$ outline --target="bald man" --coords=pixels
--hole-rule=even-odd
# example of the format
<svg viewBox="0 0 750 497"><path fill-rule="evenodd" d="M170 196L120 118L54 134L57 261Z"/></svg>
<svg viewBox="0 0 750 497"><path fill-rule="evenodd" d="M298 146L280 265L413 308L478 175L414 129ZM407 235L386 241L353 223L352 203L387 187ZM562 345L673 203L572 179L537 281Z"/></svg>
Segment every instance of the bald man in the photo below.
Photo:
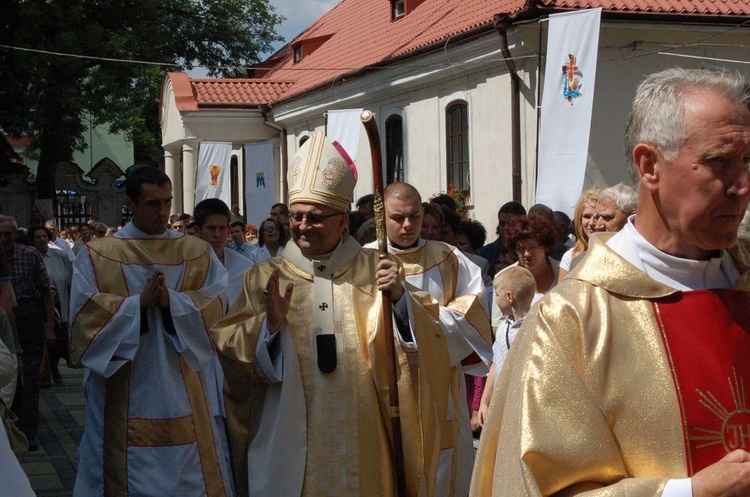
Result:
<svg viewBox="0 0 750 497"><path fill-rule="evenodd" d="M436 495L467 495L474 460L470 423L463 372L479 376L485 376L492 356L490 323L486 306L487 300L480 268L470 261L456 248L440 241L420 239L423 214L420 194L411 184L399 182L390 184L384 192L385 212L389 251L402 262L407 283L431 294L438 302L441 328L447 340L452 365L450 395L444 430L455 441L452 445L444 434Z"/></svg>

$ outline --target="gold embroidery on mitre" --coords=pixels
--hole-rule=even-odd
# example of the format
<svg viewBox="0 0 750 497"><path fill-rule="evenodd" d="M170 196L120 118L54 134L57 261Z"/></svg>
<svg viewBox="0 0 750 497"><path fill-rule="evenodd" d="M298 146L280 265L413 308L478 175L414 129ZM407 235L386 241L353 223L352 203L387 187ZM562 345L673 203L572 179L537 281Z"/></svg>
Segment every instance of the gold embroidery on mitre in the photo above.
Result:
<svg viewBox="0 0 750 497"><path fill-rule="evenodd" d="M289 174L289 180L290 188L293 189L299 187L302 170L301 165L301 156L294 156L290 167Z"/></svg>
<svg viewBox="0 0 750 497"><path fill-rule="evenodd" d="M323 179L321 184L330 190L333 191L341 184L344 178L344 169L346 166L343 160L334 157L329 160L327 166L322 173Z"/></svg>
<svg viewBox="0 0 750 497"><path fill-rule="evenodd" d="M731 411L726 407L709 391L703 392L699 389L695 389L701 397L700 404L704 406L722 422L722 427L720 431L697 427L694 431L700 433L688 436L689 440L700 441L696 448L702 448L714 445L721 444L728 453L737 449L750 450L750 410L747 406L744 387L744 378L738 375L733 367L733 378L728 378L729 386L734 403L734 410Z"/></svg>

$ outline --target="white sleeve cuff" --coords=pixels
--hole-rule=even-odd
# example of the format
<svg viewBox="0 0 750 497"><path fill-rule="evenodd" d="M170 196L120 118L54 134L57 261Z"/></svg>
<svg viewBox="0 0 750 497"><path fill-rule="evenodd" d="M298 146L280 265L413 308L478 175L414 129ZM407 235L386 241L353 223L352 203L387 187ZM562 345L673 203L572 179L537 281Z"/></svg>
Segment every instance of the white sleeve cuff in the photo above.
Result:
<svg viewBox="0 0 750 497"><path fill-rule="evenodd" d="M662 493L662 497L693 497L692 486L692 478L685 478L683 479L670 479L667 483Z"/></svg>

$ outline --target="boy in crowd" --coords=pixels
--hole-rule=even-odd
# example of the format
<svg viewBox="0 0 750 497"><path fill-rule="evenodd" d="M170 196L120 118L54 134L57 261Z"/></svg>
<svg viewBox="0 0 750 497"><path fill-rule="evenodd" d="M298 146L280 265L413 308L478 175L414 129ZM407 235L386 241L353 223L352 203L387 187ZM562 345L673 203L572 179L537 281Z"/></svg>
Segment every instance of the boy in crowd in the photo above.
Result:
<svg viewBox="0 0 750 497"><path fill-rule="evenodd" d="M482 397L478 414L479 425L482 427L494 387L510 348L520 329L525 317L529 312L536 289L536 284L532 273L526 268L519 266L511 266L496 275L493 283L496 302L502 313L506 318L499 328L493 344L493 361L490 368Z"/></svg>

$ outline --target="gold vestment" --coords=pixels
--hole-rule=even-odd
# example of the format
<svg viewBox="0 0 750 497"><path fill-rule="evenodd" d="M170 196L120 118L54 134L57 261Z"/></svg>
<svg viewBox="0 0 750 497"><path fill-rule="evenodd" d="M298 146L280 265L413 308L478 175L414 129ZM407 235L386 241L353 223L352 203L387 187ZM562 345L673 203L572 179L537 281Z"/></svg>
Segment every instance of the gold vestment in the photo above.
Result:
<svg viewBox="0 0 750 497"><path fill-rule="evenodd" d="M384 353L384 334L381 312L381 295L375 284L376 252L362 249L347 235L328 263L336 266L330 278L333 287L332 302L325 306L334 313L334 331L338 341L337 368L331 373L323 373L318 369L313 315L318 305L314 300L314 282L312 265L317 263L304 258L294 243L288 244L283 255L254 266L245 274L244 291L228 314L212 331L225 373L225 393L227 420L235 466L238 496L257 493L255 483L274 492L277 482L300 481L299 487L291 485L300 495L327 496L338 495L395 496L395 479L392 466L387 381ZM450 371L448 353L437 323L435 303L426 295L421 295L424 304L413 294L405 293L404 298L410 299L417 350L406 352L396 343L399 373L398 380L408 495L432 495L440 445L440 412L444 412ZM255 373L258 339L266 317L263 291L272 272L280 270L279 286L282 292L290 281L294 286L287 322L278 333L279 346L283 347L284 376L280 384L264 384ZM290 416L291 422L275 424L272 435L260 432L264 410L271 409L278 389L282 389L279 395L278 416ZM253 445L269 444L269 458L279 461L263 461L264 471L254 469L251 456ZM295 399L284 398L283 390L291 382L300 382L303 404L293 408ZM289 438L299 437L299 445L289 444ZM298 430L293 426L295 418L303 422ZM290 407L301 411L289 413Z"/></svg>
<svg viewBox="0 0 750 497"><path fill-rule="evenodd" d="M630 264L605 245L606 237L594 237L585 258L556 289L539 302L536 312L529 315L513 346L493 395L481 439L471 487L471 496L525 496L582 494L601 496L659 496L668 479L689 477L680 404L651 301L680 292L658 282ZM750 291L750 266L747 252L735 246L730 250L741 276L733 289Z"/></svg>

